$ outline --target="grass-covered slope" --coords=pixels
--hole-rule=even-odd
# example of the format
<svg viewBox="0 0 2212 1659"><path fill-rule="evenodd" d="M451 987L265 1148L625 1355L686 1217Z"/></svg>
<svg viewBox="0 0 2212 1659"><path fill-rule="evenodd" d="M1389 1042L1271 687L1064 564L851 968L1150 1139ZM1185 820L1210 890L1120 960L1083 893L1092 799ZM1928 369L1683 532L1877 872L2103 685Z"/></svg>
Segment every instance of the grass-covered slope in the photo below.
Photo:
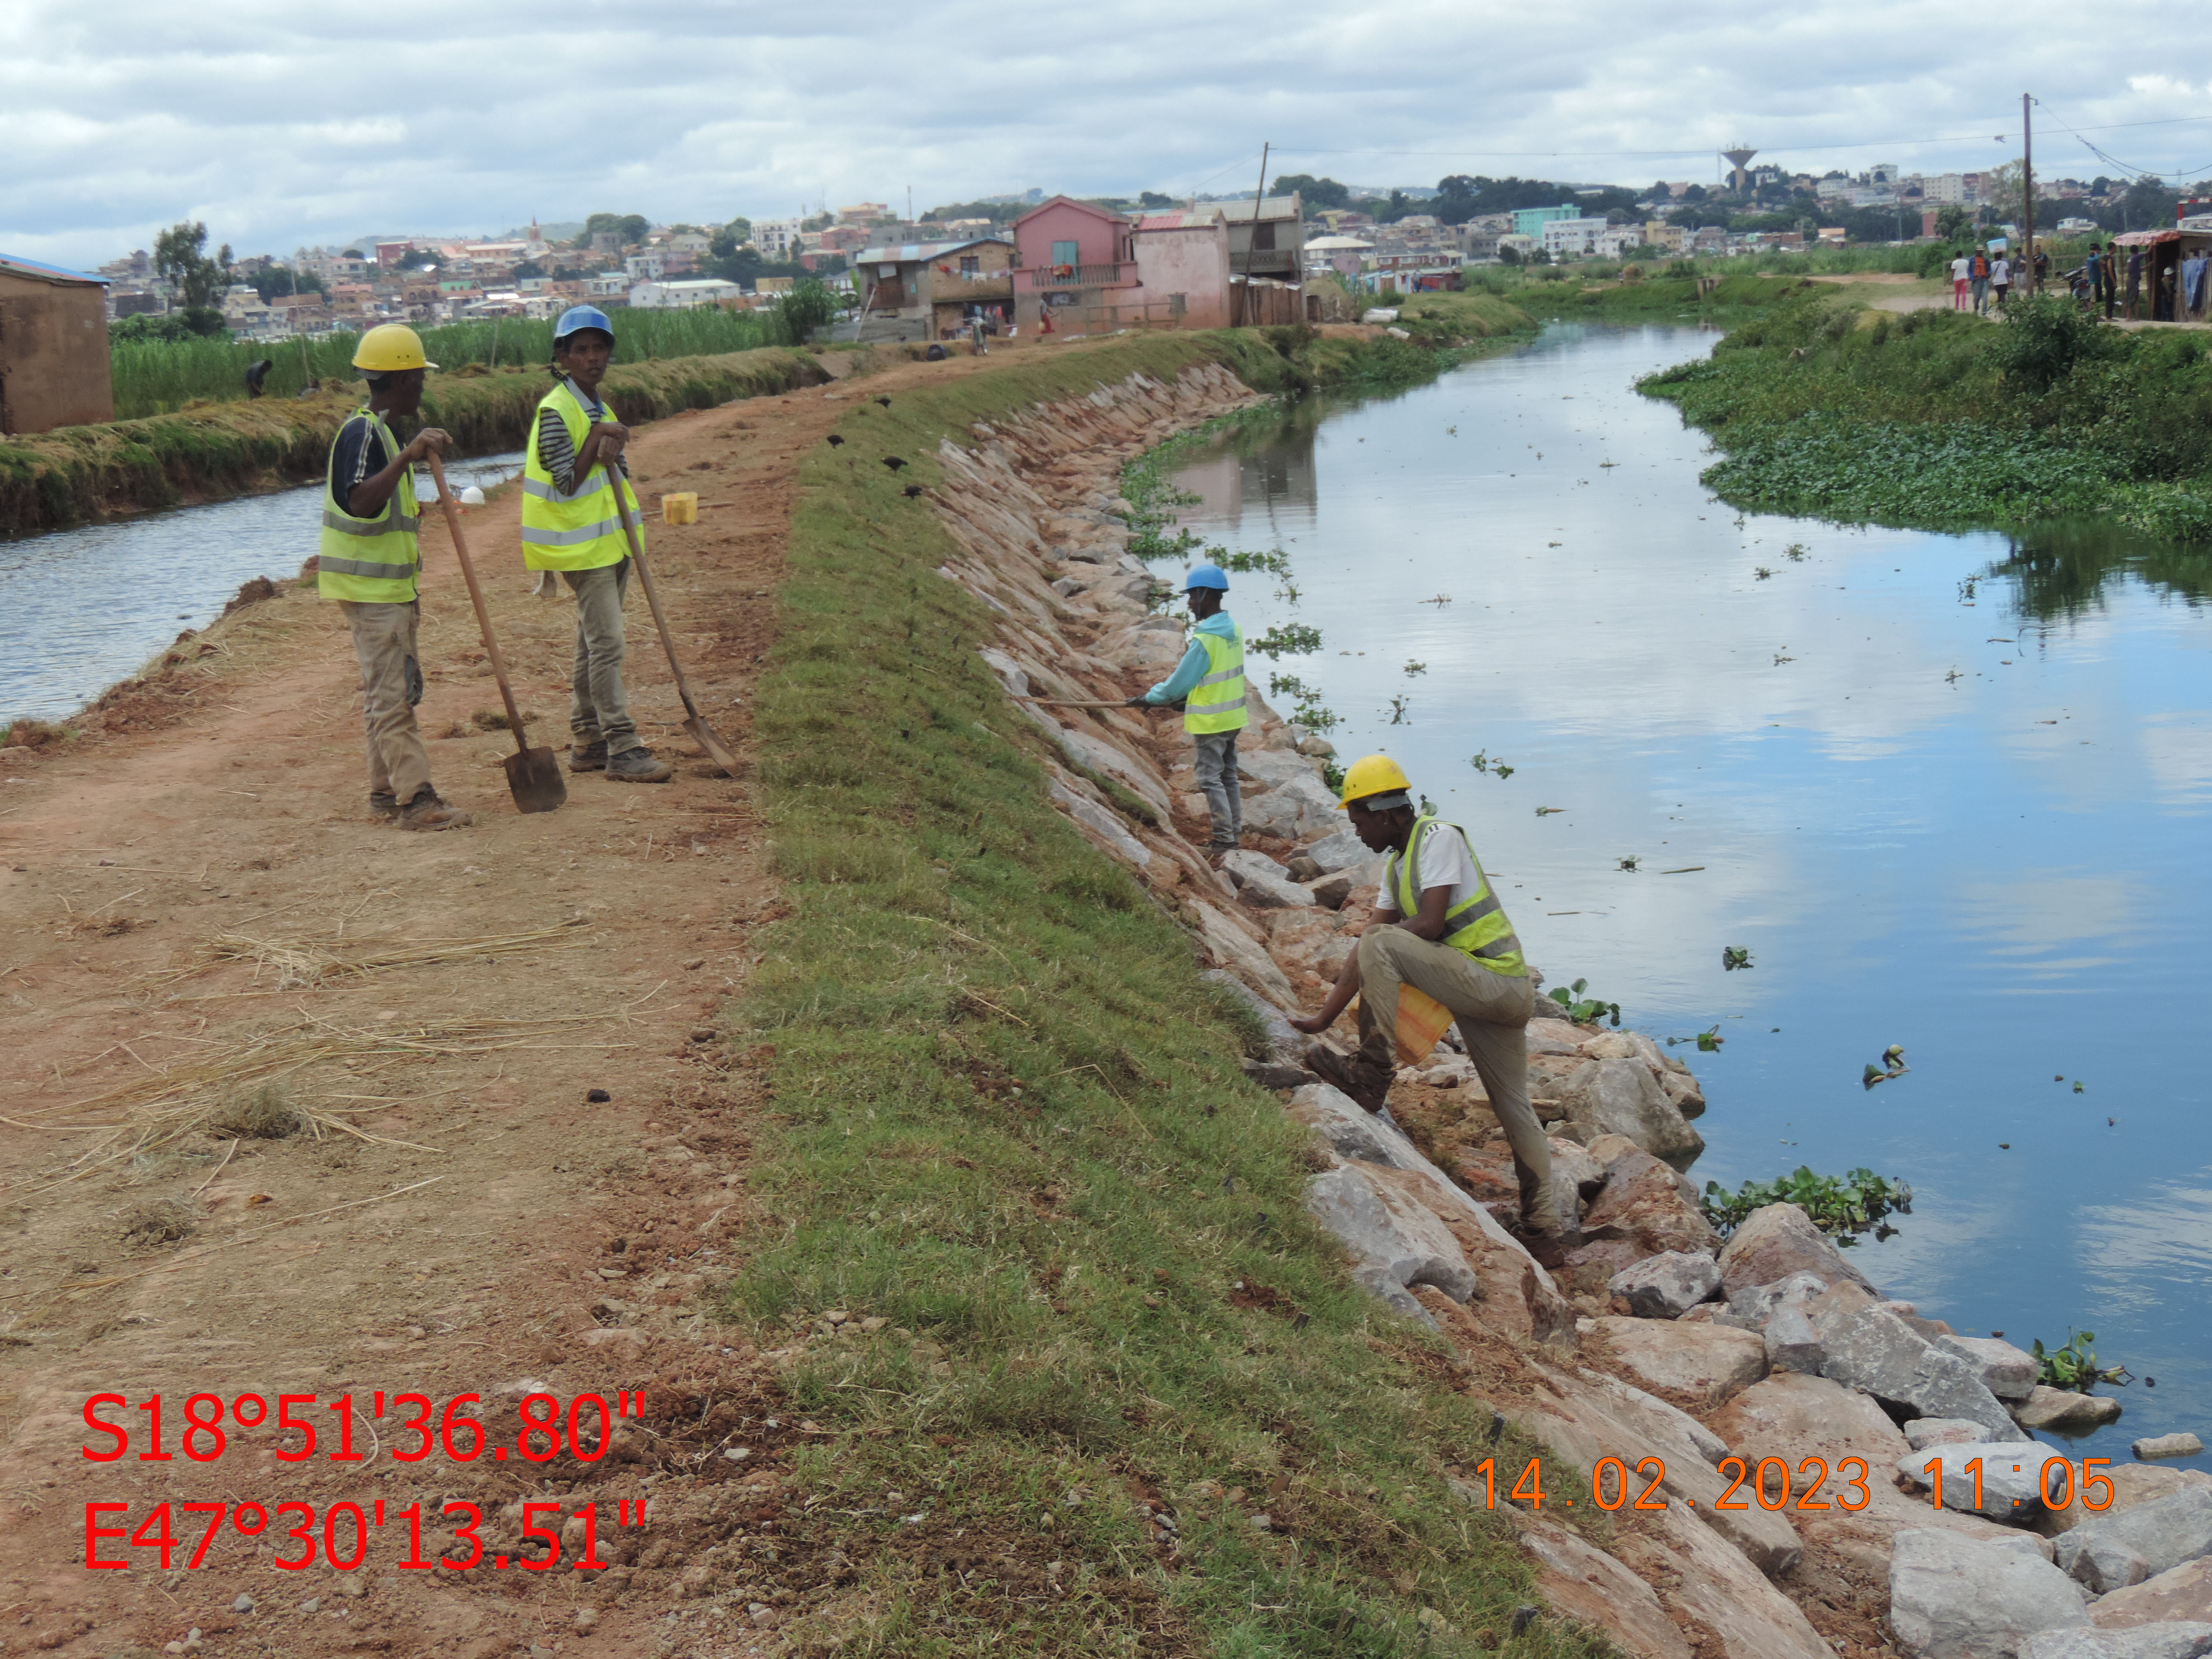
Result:
<svg viewBox="0 0 2212 1659"><path fill-rule="evenodd" d="M106 514L222 499L320 476L337 429L367 392L358 385L303 398L201 404L167 414L102 425L65 428L0 442L0 535L24 534L77 523ZM622 419L633 423L826 379L817 361L802 352L776 349L617 366L605 382L606 396ZM550 382L544 369L494 371L477 367L429 378L422 421L451 430L465 455L520 447L533 408Z"/></svg>
<svg viewBox="0 0 2212 1659"><path fill-rule="evenodd" d="M1358 345L1291 331L1143 337L1020 356L1004 368L857 408L802 472L775 655L760 691L760 778L791 914L761 937L759 968L732 1015L772 1080L771 1121L755 1145L756 1250L737 1285L733 1314L769 1328L831 1308L887 1322L872 1335L813 1345L787 1385L827 1437L802 1463L781 1531L801 1560L844 1559L858 1579L839 1596L845 1655L1455 1655L1500 1650L1531 1580L1503 1520L1452 1500L1445 1465L1522 1468L1531 1449L1494 1425L1443 1351L1348 1285L1339 1252L1300 1207L1315 1157L1306 1135L1237 1071L1249 1016L1206 984L1182 930L1047 803L1041 740L978 659L988 614L935 569L956 550L927 501L940 441L1141 371L1162 380L1210 354L1268 391L1374 368ZM1543 1619L1510 1649L1516 1654L1598 1653L1599 1646ZM1183 1541L1172 1560L1134 1504L1145 1493L1171 1507Z"/></svg>
<svg viewBox="0 0 2212 1659"><path fill-rule="evenodd" d="M2056 518L2095 517L2172 540L2212 541L2212 376L2202 335L2175 331L2126 331L2083 316L2063 298L2019 302L1996 324L1941 309L1894 315L1869 311L1833 290L1806 287L1729 335L1711 356L1647 379L1644 391L1677 402L1686 419L1711 433L1725 453L1705 480L1735 504L1936 527L2024 524Z"/></svg>

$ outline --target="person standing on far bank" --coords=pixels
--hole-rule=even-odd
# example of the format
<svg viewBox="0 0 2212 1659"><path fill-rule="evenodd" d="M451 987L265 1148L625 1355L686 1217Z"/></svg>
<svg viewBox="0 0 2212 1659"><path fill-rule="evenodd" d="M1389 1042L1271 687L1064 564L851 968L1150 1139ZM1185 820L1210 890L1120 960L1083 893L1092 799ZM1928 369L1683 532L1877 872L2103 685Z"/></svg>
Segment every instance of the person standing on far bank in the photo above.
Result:
<svg viewBox="0 0 2212 1659"><path fill-rule="evenodd" d="M1972 295L1972 309L1976 315L1987 314L1990 264L1986 251L1977 247L1969 258L1969 279Z"/></svg>
<svg viewBox="0 0 2212 1659"><path fill-rule="evenodd" d="M419 832L465 827L473 820L437 795L415 712L424 690L416 645L419 620L419 514L413 486L412 464L452 447L443 429L424 428L403 447L387 426L386 416L411 416L418 411L428 364L417 334L403 325L382 325L362 335L352 361L369 386L369 400L343 424L333 443L328 465L317 568L318 595L338 605L349 624L360 671L372 816Z"/></svg>
<svg viewBox="0 0 2212 1659"><path fill-rule="evenodd" d="M1953 296L1954 311L1963 311L1967 308L1969 276L1972 259L1962 252L1951 261L1950 269L1954 285Z"/></svg>
<svg viewBox="0 0 2212 1659"><path fill-rule="evenodd" d="M579 305L564 313L555 327L555 386L540 401L526 466L520 537L528 568L559 571L577 598L577 641L572 675L572 772L601 771L619 782L659 783L672 776L672 768L643 744L628 709L622 672L625 651L623 605L631 565L621 513L625 505L641 538L641 518L623 455L629 434L596 396L611 362L615 339L611 320L597 307Z"/></svg>
<svg viewBox="0 0 2212 1659"><path fill-rule="evenodd" d="M2001 311L2005 306L2009 294L2012 278L2012 266L2006 254L2001 254L1990 264L1990 280L1995 306Z"/></svg>
<svg viewBox="0 0 2212 1659"><path fill-rule="evenodd" d="M1186 730L1194 737L1195 772L1208 805L1212 830L1208 851L1218 854L1236 848L1242 840L1241 793L1237 772L1237 735L1247 724L1243 636L1223 607L1228 586L1225 572L1208 563L1191 570L1184 593L1195 622L1185 655L1170 677L1127 703L1133 708L1183 702Z"/></svg>

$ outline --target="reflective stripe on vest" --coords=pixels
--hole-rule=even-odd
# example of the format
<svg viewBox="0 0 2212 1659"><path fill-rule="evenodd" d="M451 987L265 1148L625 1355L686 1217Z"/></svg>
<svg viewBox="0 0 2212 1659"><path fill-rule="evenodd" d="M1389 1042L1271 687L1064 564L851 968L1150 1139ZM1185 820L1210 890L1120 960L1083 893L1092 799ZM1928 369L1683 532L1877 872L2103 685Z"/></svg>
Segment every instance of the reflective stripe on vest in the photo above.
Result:
<svg viewBox="0 0 2212 1659"><path fill-rule="evenodd" d="M419 513L411 468L401 468L392 495L374 519L352 516L338 507L334 475L337 447L335 441L326 471L326 484L319 547L317 586L321 598L360 603L412 603L417 597ZM368 441L376 446L377 471L401 452L399 444L379 415L365 407L356 412L373 423Z"/></svg>
<svg viewBox="0 0 2212 1659"><path fill-rule="evenodd" d="M1185 705L1185 729L1194 735L1242 730L1248 723L1244 682L1243 636L1231 623L1233 637L1226 638L1211 632L1197 632L1193 637L1206 648L1209 671L1188 696Z"/></svg>
<svg viewBox="0 0 2212 1659"><path fill-rule="evenodd" d="M1525 976L1526 969L1520 943L1462 829L1435 817L1418 817L1404 854L1397 859L1395 893L1401 915L1409 920L1419 915L1421 887L1418 866L1419 845L1430 825L1439 825L1462 836L1476 872L1475 890L1446 913L1441 942L1465 953L1485 968L1508 976Z"/></svg>
<svg viewBox="0 0 2212 1659"><path fill-rule="evenodd" d="M612 479L619 470L599 465L573 480L569 493L561 492L539 455L538 436L542 413L550 407L562 419L574 451L580 452L593 422L579 387L565 380L541 399L532 423L520 507L520 535L526 568L571 571L597 568L620 563L629 552ZM640 520L635 494L625 479L621 485L635 523Z"/></svg>

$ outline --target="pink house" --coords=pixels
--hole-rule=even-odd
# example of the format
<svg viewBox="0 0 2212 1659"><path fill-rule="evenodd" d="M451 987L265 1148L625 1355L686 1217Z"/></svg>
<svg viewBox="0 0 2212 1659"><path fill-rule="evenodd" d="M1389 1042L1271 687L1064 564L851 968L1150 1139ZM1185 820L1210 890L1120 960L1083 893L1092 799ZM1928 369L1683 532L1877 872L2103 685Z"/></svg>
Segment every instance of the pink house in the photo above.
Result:
<svg viewBox="0 0 2212 1659"><path fill-rule="evenodd" d="M1017 324L1025 329L1036 329L1046 309L1054 313L1054 331L1091 332L1091 314L1111 311L1140 281L1132 241L1134 226L1127 216L1060 195L1042 204L1014 222L1015 266L1012 273Z"/></svg>
<svg viewBox="0 0 2212 1659"><path fill-rule="evenodd" d="M1141 283L1137 297L1145 306L1145 322L1191 329L1224 328L1234 324L1229 228L1218 207L1146 215L1137 222L1132 241Z"/></svg>

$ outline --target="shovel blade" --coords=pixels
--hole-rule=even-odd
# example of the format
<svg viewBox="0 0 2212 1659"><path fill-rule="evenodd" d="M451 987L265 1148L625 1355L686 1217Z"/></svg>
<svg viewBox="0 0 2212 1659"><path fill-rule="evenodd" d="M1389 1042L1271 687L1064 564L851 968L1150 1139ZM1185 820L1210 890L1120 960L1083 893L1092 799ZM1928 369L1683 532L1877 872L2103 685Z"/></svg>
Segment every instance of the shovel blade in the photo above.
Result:
<svg viewBox="0 0 2212 1659"><path fill-rule="evenodd" d="M693 714L684 722L684 727L714 765L732 779L738 775L737 761L701 715Z"/></svg>
<svg viewBox="0 0 2212 1659"><path fill-rule="evenodd" d="M526 814L553 811L563 805L567 798L566 784L553 750L539 747L506 756L503 761L512 796L520 812Z"/></svg>

